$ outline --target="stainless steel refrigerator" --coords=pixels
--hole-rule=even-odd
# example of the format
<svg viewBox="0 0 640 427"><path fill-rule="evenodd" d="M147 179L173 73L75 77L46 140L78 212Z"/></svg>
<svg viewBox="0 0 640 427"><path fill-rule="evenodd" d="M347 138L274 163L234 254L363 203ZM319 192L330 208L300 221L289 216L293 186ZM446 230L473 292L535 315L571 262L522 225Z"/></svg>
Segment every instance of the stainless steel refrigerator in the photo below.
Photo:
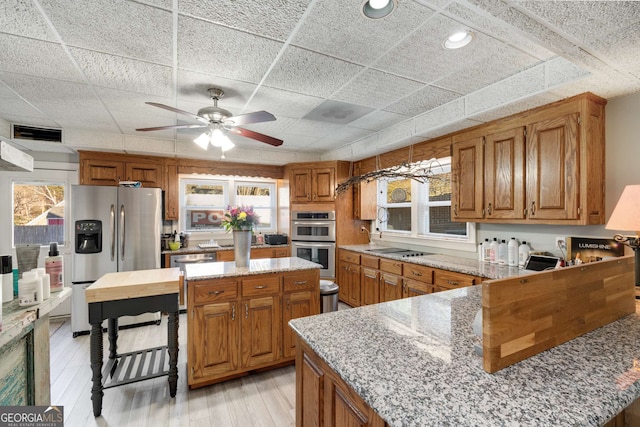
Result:
<svg viewBox="0 0 640 427"><path fill-rule="evenodd" d="M72 306L71 321L73 336L89 331L88 308L84 290L92 283L108 272L128 271L160 268L160 262L162 215L162 193L160 189L152 188L141 188L74 185L71 190L71 205L74 246L72 260ZM139 316L126 316L119 319L119 326L160 321L160 313L147 313Z"/></svg>

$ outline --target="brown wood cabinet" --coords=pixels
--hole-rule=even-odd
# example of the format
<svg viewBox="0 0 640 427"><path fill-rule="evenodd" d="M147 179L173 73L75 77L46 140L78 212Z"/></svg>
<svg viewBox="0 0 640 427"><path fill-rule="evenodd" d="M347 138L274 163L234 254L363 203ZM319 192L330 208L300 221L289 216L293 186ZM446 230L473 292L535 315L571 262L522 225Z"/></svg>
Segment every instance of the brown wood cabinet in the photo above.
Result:
<svg viewBox="0 0 640 427"><path fill-rule="evenodd" d="M341 250L340 253L340 260L338 270L339 299L353 307L361 306L361 279L360 275L361 271L359 254Z"/></svg>
<svg viewBox="0 0 640 427"><path fill-rule="evenodd" d="M164 170L164 218L166 220L179 220L179 179L177 162L173 160L165 161Z"/></svg>
<svg viewBox="0 0 640 427"><path fill-rule="evenodd" d="M380 272L376 269L362 267L361 274L361 301L362 305L366 305L375 304L380 302Z"/></svg>
<svg viewBox="0 0 640 427"><path fill-rule="evenodd" d="M196 388L247 373L254 369L265 368L293 360L295 353L295 336L287 322L292 319L320 313L319 288L319 270L314 269L287 273L261 274L240 278L226 278L188 282L188 294L194 296L188 298L187 349L188 383L190 388Z"/></svg>
<svg viewBox="0 0 640 427"><path fill-rule="evenodd" d="M309 347L305 342L298 338L296 357L296 427L321 426L344 427L366 426L373 427L384 427L386 424L382 418L366 404L358 394L350 387L320 358Z"/></svg>
<svg viewBox="0 0 640 427"><path fill-rule="evenodd" d="M372 181L370 182L363 182L353 185L353 215L355 219L364 220L375 220L377 217L377 181ZM354 176L357 176L361 174L359 166L354 166Z"/></svg>
<svg viewBox="0 0 640 427"><path fill-rule="evenodd" d="M291 202L333 202L335 198L336 176L336 172L334 167L293 167L291 170L290 183L291 183L290 198Z"/></svg>
<svg viewBox="0 0 640 427"><path fill-rule="evenodd" d="M163 177L162 162L161 157L155 160L151 157L122 155L123 154L89 152L79 151L80 156L80 184L87 185L117 186L120 181L140 181L143 187L148 187L163 188Z"/></svg>
<svg viewBox="0 0 640 427"><path fill-rule="evenodd" d="M380 277L380 302L385 302L403 298L403 286L402 277L394 274L381 272Z"/></svg>
<svg viewBox="0 0 640 427"><path fill-rule="evenodd" d="M604 149L604 108L606 100L587 93L461 132L452 137L452 221L467 221L513 223L532 222L553 224L590 225L604 223Z"/></svg>

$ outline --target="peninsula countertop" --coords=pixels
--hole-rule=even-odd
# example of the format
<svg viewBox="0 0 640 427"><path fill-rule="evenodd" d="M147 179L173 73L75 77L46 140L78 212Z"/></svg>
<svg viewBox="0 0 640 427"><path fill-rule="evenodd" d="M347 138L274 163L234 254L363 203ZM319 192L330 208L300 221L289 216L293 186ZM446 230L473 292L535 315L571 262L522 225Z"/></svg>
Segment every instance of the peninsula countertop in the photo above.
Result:
<svg viewBox="0 0 640 427"><path fill-rule="evenodd" d="M492 279L498 279L511 277L523 274L530 274L531 272L523 270L522 268L481 262L479 260L449 255L437 254L428 254L420 256L404 257L398 256L391 253L380 254L371 250L390 247L386 245L370 244L361 244L359 245L342 245L338 248L374 256L388 258L410 263L462 273Z"/></svg>
<svg viewBox="0 0 640 427"><path fill-rule="evenodd" d="M482 369L482 357L475 354L473 346L481 339L472 332L473 318L481 307L482 286L473 286L454 290L292 320L289 324L313 350L391 426L459 425L464 426L601 426L640 396L640 372L633 369L640 355L640 310L619 320L490 375Z"/></svg>
<svg viewBox="0 0 640 427"><path fill-rule="evenodd" d="M223 262L214 262L187 264L185 266L185 277L186 281L195 280L216 279L221 278L273 273L314 269L320 269L322 265L296 257L283 257L279 258L251 259L249 267L236 267L235 261Z"/></svg>

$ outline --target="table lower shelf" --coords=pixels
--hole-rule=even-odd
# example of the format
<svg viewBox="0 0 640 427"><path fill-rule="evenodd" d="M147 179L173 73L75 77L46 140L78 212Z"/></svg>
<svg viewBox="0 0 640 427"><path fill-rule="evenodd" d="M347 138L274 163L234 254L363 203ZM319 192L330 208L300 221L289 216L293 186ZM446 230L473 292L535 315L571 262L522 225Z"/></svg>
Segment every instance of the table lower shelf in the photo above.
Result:
<svg viewBox="0 0 640 427"><path fill-rule="evenodd" d="M102 385L104 389L154 378L169 375L169 365L168 346L161 346L152 348L120 354L114 359L108 359L102 374L103 376Z"/></svg>

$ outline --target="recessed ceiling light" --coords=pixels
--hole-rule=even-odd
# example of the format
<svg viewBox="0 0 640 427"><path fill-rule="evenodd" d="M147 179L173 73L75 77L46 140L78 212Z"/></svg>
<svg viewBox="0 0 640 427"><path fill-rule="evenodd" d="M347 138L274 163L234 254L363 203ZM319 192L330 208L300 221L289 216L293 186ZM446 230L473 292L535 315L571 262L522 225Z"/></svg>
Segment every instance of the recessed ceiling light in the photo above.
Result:
<svg viewBox="0 0 640 427"><path fill-rule="evenodd" d="M450 35L443 43L443 47L447 49L457 49L465 46L473 40L474 36L473 32L465 31L459 31Z"/></svg>
<svg viewBox="0 0 640 427"><path fill-rule="evenodd" d="M389 15L395 8L397 0L366 0L362 6L362 13L367 17L372 19L376 19L383 18Z"/></svg>

